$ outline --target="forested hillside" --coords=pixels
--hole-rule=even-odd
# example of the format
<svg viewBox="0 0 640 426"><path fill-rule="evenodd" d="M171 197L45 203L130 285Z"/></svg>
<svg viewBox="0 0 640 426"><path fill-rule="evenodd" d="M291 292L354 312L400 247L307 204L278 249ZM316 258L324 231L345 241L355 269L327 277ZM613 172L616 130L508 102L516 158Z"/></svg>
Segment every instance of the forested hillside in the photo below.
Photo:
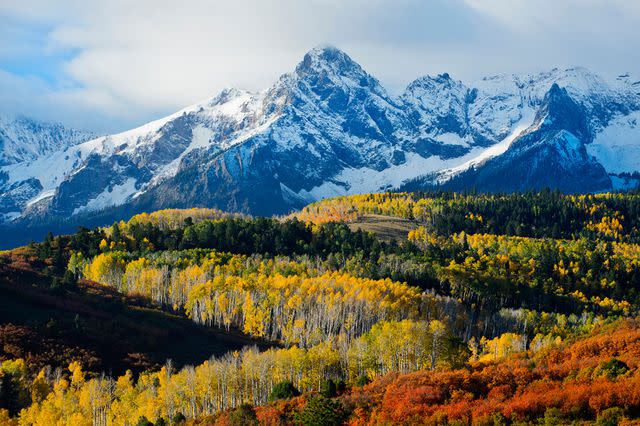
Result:
<svg viewBox="0 0 640 426"><path fill-rule="evenodd" d="M612 424L639 418L640 397L638 393L640 278L640 194L564 195L546 192L506 195L399 193L357 195L322 201L286 218L250 218L207 209L167 210L138 215L105 228L83 229L70 236L49 236L44 242L0 254L4 270L29 270L36 274L5 281L8 290L23 298L26 290L66 300L58 303L68 311L70 302L89 297L86 289L110 295L125 307L135 305L164 318L162 327L178 327L178 334L215 332L218 346L189 346L192 358L176 358L178 362L156 362L159 353L171 359L181 354L148 346L139 350L155 354L145 368L120 362L120 370L105 371L104 366L90 361L104 353L98 345L53 359L4 350L0 372L0 405L5 421L26 424L163 425L183 422L199 424L521 424L562 424L576 422ZM403 219L397 238L376 236L361 225L383 217ZM7 322L16 322L16 313L6 310ZM44 328L25 323L19 325L43 333ZM162 345L183 345L167 336Z"/></svg>
<svg viewBox="0 0 640 426"><path fill-rule="evenodd" d="M389 374L363 387L357 386L343 392L332 393L325 388L316 394L273 403L255 410L257 419L264 424L277 424L282 419L301 419L309 423L320 418L341 418L349 425L384 424L477 425L536 424L550 425L583 424L612 425L621 424L636 425L640 403L640 377L638 369L640 336L637 321L620 321L612 324L596 328L589 334L539 350L535 349L512 355L487 358L473 356L465 368L433 371L423 370L407 374ZM217 419L217 424L233 424L240 410L235 410L225 414ZM200 424L212 422L212 418L203 420Z"/></svg>
<svg viewBox="0 0 640 426"><path fill-rule="evenodd" d="M213 354L222 355L231 349L239 350L246 345L259 344L262 348L269 345L265 342L250 339L238 332L232 333L225 330L199 326L177 314L165 311L144 297L123 295L108 287L77 278L54 264L60 244L65 245L64 239L55 238L51 241L52 251L47 253L39 247L25 247L0 256L0 355L1 359L24 358L32 368L53 367L66 367L72 359L82 359L83 367L92 373L111 372L121 375L128 369L138 372L164 364L169 357L178 366L203 361Z"/></svg>

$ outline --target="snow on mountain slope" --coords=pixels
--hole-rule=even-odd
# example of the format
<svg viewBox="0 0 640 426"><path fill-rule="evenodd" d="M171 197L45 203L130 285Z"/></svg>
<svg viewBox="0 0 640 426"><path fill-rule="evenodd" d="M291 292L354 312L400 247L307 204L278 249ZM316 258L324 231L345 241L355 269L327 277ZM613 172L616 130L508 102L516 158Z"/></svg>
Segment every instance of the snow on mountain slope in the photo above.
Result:
<svg viewBox="0 0 640 426"><path fill-rule="evenodd" d="M438 178L435 180L439 183L445 182L457 174L477 166L490 159L503 154L507 151L513 142L518 137L527 129L532 126L535 113L532 109L527 109L519 122L516 123L509 135L499 142L481 151L480 154L465 162L449 169L441 169L438 173Z"/></svg>
<svg viewBox="0 0 640 426"><path fill-rule="evenodd" d="M75 214L121 204L143 189L154 178L158 179L175 174L179 163L183 157L196 150L209 148L214 141L219 149L225 149L232 145L237 136L247 136L240 131L259 126L261 95L254 95L247 92L229 89L217 96L135 129L118 134L101 137L56 151L50 155L40 157L32 161L5 166L0 169L6 176L6 181L0 185L0 190L18 187L32 197L20 200L14 207L18 209L28 207L54 197L61 185L71 183L77 176L83 189L89 188L86 199L77 199L71 212ZM99 173L100 180L90 174L94 172ZM99 167L110 160L112 164L105 167Z"/></svg>
<svg viewBox="0 0 640 426"><path fill-rule="evenodd" d="M576 102L569 94L567 90L554 83L545 96L542 103L536 112L534 122L510 141L502 153L468 165L467 168L444 172L438 180L446 187L458 190L467 187L472 187L482 191L501 192L518 191L531 188L536 189L547 187L557 188L565 192L588 192L608 190L612 188L612 182L605 169L586 151L586 145L590 140L592 131L589 126L588 113L584 104Z"/></svg>
<svg viewBox="0 0 640 426"><path fill-rule="evenodd" d="M381 171L370 168L348 168L344 169L330 181L324 183L309 190L302 190L296 194L308 202L312 202L324 198L378 191L393 190L416 176L416 171L423 173L433 172L441 170L475 155L480 149L476 148L465 155L461 157L447 159L434 156L426 158L414 153L406 154L406 160L403 164L393 165Z"/></svg>
<svg viewBox="0 0 640 426"><path fill-rule="evenodd" d="M421 137L431 137L447 144L470 144L469 139L465 140L469 130L468 119L468 107L469 89L460 81L454 80L446 73L433 77L427 76L419 78L409 84L402 97L404 103L409 106L409 115L411 119L417 126Z"/></svg>
<svg viewBox="0 0 640 426"><path fill-rule="evenodd" d="M610 173L632 173L640 170L640 111L635 111L625 116L620 116L610 121L609 125L596 134L593 142L587 145L587 151L597 159L605 168Z"/></svg>
<svg viewBox="0 0 640 426"><path fill-rule="evenodd" d="M518 135L531 121L536 110L540 107L549 88L555 83L566 89L569 96L577 101L585 110L589 132L583 136L582 142L586 145L589 154L595 156L609 173L632 172L640 169L640 145L636 126L640 97L640 83L632 81L629 75L620 76L610 83L583 68L572 68L564 70L557 69L534 75L500 75L483 78L472 86L467 97L471 99L467 113L470 132L477 132L477 139L487 138L493 144L472 160L435 174L434 182L443 183L462 172L477 167L491 158L504 154ZM494 141L501 136L505 136L503 140Z"/></svg>
<svg viewBox="0 0 640 426"><path fill-rule="evenodd" d="M596 131L607 126L608 121L615 116L627 114L631 111L640 109L640 90L627 78L619 78L610 83L599 76L582 67L565 69L555 69L537 74L521 75L498 75L484 78L474 83L472 91L476 91L475 99L470 108L472 127L489 138L494 137L504 138L509 133L515 123L522 119L521 110L529 108L536 109L542 102L547 92L554 83L565 89L572 98L585 107L592 131Z"/></svg>
<svg viewBox="0 0 640 426"><path fill-rule="evenodd" d="M7 220L40 216L65 217L122 205L129 212L166 207L207 206L259 214L283 213L325 196L394 189L422 175L439 176L440 183L492 163L493 170L504 170L497 159L512 167L528 168L526 161L537 164L545 157L555 169L545 171L550 175L573 172L565 167L578 167L596 182L584 188L598 188L610 181L603 176L594 157L611 173L638 171L640 155L637 120L640 109L640 84L627 74L609 82L583 68L557 69L538 74L490 76L468 85L446 74L418 78L398 97L390 95L382 85L344 52L329 46L309 51L293 71L280 77L269 89L256 93L228 88L216 96L135 129L78 144L62 145L56 150L0 167L0 214ZM552 119L563 125L556 128L542 118L533 126L533 117L548 107L549 93L555 82L560 101ZM525 186L548 182L541 167L538 174L515 174ZM580 119L579 130L570 122Z"/></svg>
<svg viewBox="0 0 640 426"><path fill-rule="evenodd" d="M91 133L67 128L59 124L39 122L22 116L12 117L6 116L0 116L0 166L35 160L36 158L44 156L68 146L72 146L92 138Z"/></svg>
<svg viewBox="0 0 640 426"><path fill-rule="evenodd" d="M290 121L276 127L284 138L291 137L292 130L298 135L313 137L312 148L333 151L338 140L341 146L357 155L367 162L379 162L383 167L392 154L398 141L408 137L410 130L402 107L397 100L388 94L379 81L370 75L342 51L331 47L312 49L298 65L293 73L284 75L269 92L268 102L285 105L284 112ZM277 145L285 151L295 147L281 139ZM297 141L297 147L309 146L308 142L294 136L290 139Z"/></svg>

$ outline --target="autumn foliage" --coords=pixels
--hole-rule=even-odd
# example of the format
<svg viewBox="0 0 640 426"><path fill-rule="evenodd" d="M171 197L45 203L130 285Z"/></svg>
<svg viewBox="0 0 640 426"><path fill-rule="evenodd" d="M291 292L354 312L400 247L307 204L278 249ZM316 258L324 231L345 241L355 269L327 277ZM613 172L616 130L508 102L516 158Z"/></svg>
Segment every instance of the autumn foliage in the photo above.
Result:
<svg viewBox="0 0 640 426"><path fill-rule="evenodd" d="M348 423L353 425L374 424L444 424L458 421L462 424L498 424L514 421L532 421L553 415L558 417L558 424L565 424L575 420L594 420L606 410L620 406L628 417L637 417L640 407L640 322L633 320L600 328L588 337L535 353L531 352L510 357L499 362L471 363L468 369L436 372L421 371L405 375L391 374L363 388L357 388L343 398L343 403L351 408L354 414ZM626 367L611 372L607 370L613 358Z"/></svg>
<svg viewBox="0 0 640 426"><path fill-rule="evenodd" d="M212 357L208 346L189 347L192 362L155 362L148 367L100 373L89 361L95 352L66 359L70 347L63 346L65 356L44 358L18 340L34 335L29 326L0 326L0 423L25 425L316 424L381 425L631 424L640 418L640 200L639 194L563 195L557 192L542 191L519 194L402 193L366 194L322 200L287 218L250 218L209 209L166 210L138 215L104 228L82 229L70 236L49 236L41 243L0 255L0 271L11 271L0 289L20 301L55 301L57 310L73 313L73 332L80 337L109 319L88 321L107 295L118 302L108 308L115 318L151 319L154 328L131 319L110 334L140 329L140 340L177 322L201 333L217 333L225 350ZM356 226L370 215L402 217L402 236L385 239ZM230 335L261 344L240 348L221 341ZM165 340L179 355L180 335ZM41 365L50 358L58 368ZM101 295L89 305L91 293ZM95 357L107 352L96 347Z"/></svg>

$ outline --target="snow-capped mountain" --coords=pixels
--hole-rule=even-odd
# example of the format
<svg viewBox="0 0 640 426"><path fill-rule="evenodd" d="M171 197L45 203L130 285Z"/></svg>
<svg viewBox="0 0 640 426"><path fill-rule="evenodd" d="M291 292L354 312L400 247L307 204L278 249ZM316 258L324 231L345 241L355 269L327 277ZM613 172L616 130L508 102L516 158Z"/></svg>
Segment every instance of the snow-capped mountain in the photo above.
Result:
<svg viewBox="0 0 640 426"><path fill-rule="evenodd" d="M502 75L488 77L469 85L451 78L448 74L421 77L410 84L401 96L394 96L345 53L331 46L311 50L291 73L283 75L269 89L256 93L232 89L169 116L120 134L101 137L77 144L70 142L45 155L18 158L0 167L0 213L6 220L25 221L45 217L69 218L115 207L112 217L163 207L208 206L257 214L282 214L319 198L335 195L439 184L491 190L506 190L550 185L569 191L600 191L630 183L619 175L640 170L640 83L626 74L609 83L581 67L526 76ZM506 175L518 183L505 182Z"/></svg>
<svg viewBox="0 0 640 426"><path fill-rule="evenodd" d="M33 176L28 176L24 179L13 180L9 177L8 170L16 168L21 169L31 162L44 158L56 152L92 139L96 136L88 132L68 128L56 123L48 123L35 120L22 116L16 116L0 115L0 223L3 218L9 219L20 214L26 204L41 194L43 187L39 180Z"/></svg>
<svg viewBox="0 0 640 426"><path fill-rule="evenodd" d="M620 75L611 83L583 68L557 69L535 75L501 75L483 78L469 90L472 99L468 106L469 133L477 132L479 138L488 137L491 145L476 156L453 167L426 174L402 185L405 190L435 185L458 189L475 189L483 191L508 191L547 187L562 189L567 192L588 192L630 188L638 185L637 173L640 168L640 128L637 123L640 106L640 81L633 80L629 74ZM584 129L576 133L575 128L578 124ZM547 157L553 150L556 158ZM516 165L514 158L519 156L521 160ZM557 133L562 125L566 131Z"/></svg>

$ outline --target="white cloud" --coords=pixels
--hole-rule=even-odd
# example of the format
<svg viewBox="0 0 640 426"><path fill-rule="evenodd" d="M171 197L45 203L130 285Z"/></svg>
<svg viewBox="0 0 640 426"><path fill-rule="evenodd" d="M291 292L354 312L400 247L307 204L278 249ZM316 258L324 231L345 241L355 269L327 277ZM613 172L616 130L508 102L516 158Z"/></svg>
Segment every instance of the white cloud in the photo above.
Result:
<svg viewBox="0 0 640 426"><path fill-rule="evenodd" d="M468 81L485 73L535 71L548 67L579 64L601 71L624 71L638 69L637 51L640 44L635 35L640 19L640 8L636 2L617 0L542 0L534 2L522 0L308 0L280 0L270 1L228 0L179 2L162 0L113 1L45 0L0 3L0 27L4 20L47 29L40 49L52 58L61 52L74 52L59 63L60 75L52 82L21 74L0 73L0 82L12 93L0 95L2 102L18 97L22 108L35 111L55 119L111 130L122 129L205 98L228 86L259 89L269 86L279 75L292 69L307 49L319 44L331 43L343 49L391 88L399 90L412 79L427 73L446 72ZM14 40L6 40L4 46L19 45L22 37L18 32ZM0 60L17 49L5 50L0 43Z"/></svg>
<svg viewBox="0 0 640 426"><path fill-rule="evenodd" d="M491 16L514 32L525 37L540 37L544 39L550 36L561 37L560 42L568 40L581 41L586 44L603 42L608 43L623 43L637 38L637 25L640 21L640 2L625 0L539 0L535 1L517 0L465 0L467 4L479 12Z"/></svg>

